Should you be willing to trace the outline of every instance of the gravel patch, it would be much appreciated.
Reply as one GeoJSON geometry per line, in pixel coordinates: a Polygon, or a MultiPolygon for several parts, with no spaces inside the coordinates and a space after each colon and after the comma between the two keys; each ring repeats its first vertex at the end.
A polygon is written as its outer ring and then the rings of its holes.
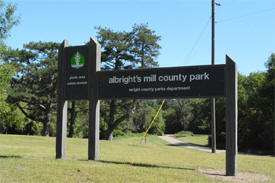
{"type": "Polygon", "coordinates": [[[199,169],[198,171],[199,173],[211,178],[215,179],[219,179],[219,180],[232,182],[241,183],[258,182],[267,182],[272,180],[272,178],[265,175],[264,175],[257,173],[239,172],[238,172],[237,176],[227,176],[225,175],[225,171],[220,170],[208,169],[199,169]]]}

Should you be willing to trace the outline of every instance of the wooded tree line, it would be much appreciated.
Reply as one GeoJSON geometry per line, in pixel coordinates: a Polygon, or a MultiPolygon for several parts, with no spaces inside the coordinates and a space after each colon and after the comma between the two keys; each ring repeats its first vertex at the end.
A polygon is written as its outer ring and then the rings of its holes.
{"type": "MultiPolygon", "coordinates": [[[[60,43],[50,42],[31,42],[24,45],[22,49],[10,49],[3,43],[10,29],[18,23],[18,18],[14,17],[15,6],[10,4],[6,5],[0,0],[1,11],[0,17],[5,21],[0,21],[1,28],[0,33],[1,56],[0,69],[0,133],[55,136],[57,85],[57,56],[60,43]]],[[[273,53],[266,61],[267,72],[252,73],[247,76],[239,74],[238,99],[239,111],[238,140],[240,151],[249,151],[260,150],[271,154],[274,130],[274,113],[275,57],[273,53]]],[[[158,66],[156,59],[160,52],[159,42],[161,37],[146,24],[134,25],[130,31],[115,31],[108,28],[96,27],[97,32],[96,37],[102,47],[102,70],[116,70],[146,68],[158,66]]],[[[144,132],[153,118],[162,100],[101,100],[100,138],[112,140],[113,136],[144,132]]],[[[210,134],[210,99],[168,99],[149,133],[153,134],[174,133],[183,130],[206,134],[210,134]]],[[[88,101],[70,101],[68,112],[68,137],[88,137],[88,101]]],[[[216,100],[217,130],[217,147],[224,147],[225,141],[225,99],[220,97],[216,100]]]]}

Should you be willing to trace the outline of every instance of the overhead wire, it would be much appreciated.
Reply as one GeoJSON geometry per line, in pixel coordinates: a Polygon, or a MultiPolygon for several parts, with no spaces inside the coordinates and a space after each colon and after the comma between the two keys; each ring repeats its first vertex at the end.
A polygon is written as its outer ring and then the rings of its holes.
{"type": "Polygon", "coordinates": [[[211,18],[211,16],[210,16],[205,25],[201,31],[199,35],[191,48],[188,54],[186,54],[186,56],[184,60],[187,64],[193,52],[197,46],[199,42],[204,34],[204,33],[208,26],[210,22],[211,18]]]}
{"type": "Polygon", "coordinates": [[[256,15],[264,13],[271,11],[274,11],[275,9],[275,8],[267,8],[269,9],[265,9],[249,13],[243,15],[230,18],[218,21],[220,22],[218,23],[221,23],[231,21],[238,19],[241,19],[247,17],[256,15]]]}
{"type": "MultiPolygon", "coordinates": [[[[184,60],[187,64],[189,61],[189,60],[193,53],[200,41],[210,22],[211,18],[211,16],[210,16],[202,30],[196,40],[188,53],[185,58],[184,60]]],[[[219,20],[218,23],[228,22],[229,21],[233,21],[237,19],[245,18],[246,17],[255,15],[265,13],[270,11],[274,11],[275,9],[275,8],[268,8],[270,9],[265,9],[258,11],[253,12],[239,16],[230,18],[229,19],[219,20]]],[[[217,23],[216,21],[215,23],[217,23]]]]}

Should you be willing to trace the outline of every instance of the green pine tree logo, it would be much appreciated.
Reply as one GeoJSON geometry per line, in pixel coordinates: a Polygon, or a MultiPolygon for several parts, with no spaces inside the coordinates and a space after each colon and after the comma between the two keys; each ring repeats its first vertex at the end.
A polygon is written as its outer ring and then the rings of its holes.
{"type": "Polygon", "coordinates": [[[84,60],[85,62],[84,57],[78,50],[72,57],[70,61],[71,63],[72,68],[77,69],[78,69],[84,66],[84,60]]]}

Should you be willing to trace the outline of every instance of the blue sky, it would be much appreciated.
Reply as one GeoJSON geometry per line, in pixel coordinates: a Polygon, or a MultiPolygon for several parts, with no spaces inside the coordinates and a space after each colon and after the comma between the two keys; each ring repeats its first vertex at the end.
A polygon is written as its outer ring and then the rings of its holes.
{"type": "MultiPolygon", "coordinates": [[[[129,31],[134,24],[146,23],[163,39],[158,43],[162,46],[161,53],[157,60],[159,63],[160,67],[166,67],[196,65],[206,65],[211,63],[211,0],[18,0],[9,2],[15,2],[18,7],[16,14],[21,17],[21,21],[19,25],[13,28],[11,32],[11,37],[6,40],[6,43],[13,48],[22,48],[23,44],[33,41],[50,41],[61,42],[65,39],[69,40],[69,45],[81,45],[96,35],[95,26],[107,27],[117,31],[129,31]]],[[[237,62],[239,67],[239,72],[246,75],[252,72],[263,71],[267,70],[264,65],[271,53],[275,53],[275,0],[215,0],[223,6],[216,7],[216,64],[225,64],[225,54],[227,54],[237,62]]]]}

